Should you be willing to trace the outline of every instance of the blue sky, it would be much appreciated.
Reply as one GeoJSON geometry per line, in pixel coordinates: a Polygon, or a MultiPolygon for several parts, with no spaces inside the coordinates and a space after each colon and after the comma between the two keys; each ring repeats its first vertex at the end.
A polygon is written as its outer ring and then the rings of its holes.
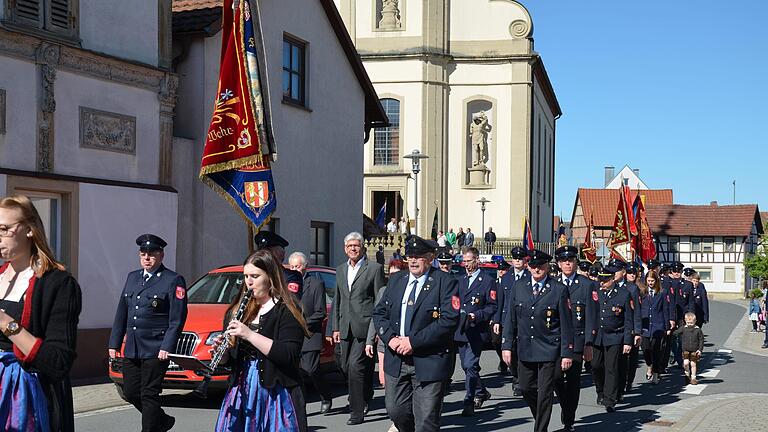
{"type": "Polygon", "coordinates": [[[722,204],[731,204],[733,199],[732,181],[736,179],[736,204],[757,203],[762,211],[768,211],[767,170],[768,136],[768,1],[660,0],[632,1],[602,0],[522,0],[533,18],[535,49],[541,54],[564,114],[557,122],[555,212],[570,220],[577,187],[603,187],[604,166],[639,168],[641,177],[650,188],[673,188],[675,204],[706,204],[715,200],[722,204]]]}

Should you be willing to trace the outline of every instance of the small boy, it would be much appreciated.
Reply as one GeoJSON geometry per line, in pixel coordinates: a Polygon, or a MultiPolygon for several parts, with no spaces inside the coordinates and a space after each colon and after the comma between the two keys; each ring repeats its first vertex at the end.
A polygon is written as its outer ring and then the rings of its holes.
{"type": "Polygon", "coordinates": [[[703,348],[703,332],[696,324],[696,314],[690,311],[684,314],[685,326],[680,328],[675,331],[675,335],[680,336],[682,343],[682,353],[684,370],[686,377],[686,381],[694,385],[699,384],[696,378],[697,370],[697,363],[700,359],[703,348]]]}

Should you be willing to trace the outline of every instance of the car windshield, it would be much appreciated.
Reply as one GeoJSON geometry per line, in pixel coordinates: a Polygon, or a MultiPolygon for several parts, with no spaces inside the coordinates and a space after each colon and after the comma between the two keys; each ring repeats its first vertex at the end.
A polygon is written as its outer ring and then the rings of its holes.
{"type": "Polygon", "coordinates": [[[197,304],[229,304],[233,302],[242,286],[238,286],[237,282],[238,278],[242,278],[242,273],[236,272],[223,272],[221,273],[210,273],[204,276],[193,284],[187,291],[188,299],[188,303],[197,304]]]}

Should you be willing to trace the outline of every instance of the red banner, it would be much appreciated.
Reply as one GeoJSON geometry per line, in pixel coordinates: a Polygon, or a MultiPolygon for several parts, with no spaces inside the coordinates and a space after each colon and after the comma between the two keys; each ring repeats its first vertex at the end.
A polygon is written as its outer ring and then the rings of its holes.
{"type": "Polygon", "coordinates": [[[582,247],[582,253],[585,259],[592,263],[594,263],[597,259],[596,248],[594,242],[594,231],[593,216],[590,216],[590,220],[582,247]]]}
{"type": "Polygon", "coordinates": [[[611,251],[611,256],[622,260],[626,262],[632,261],[632,244],[631,233],[629,225],[629,212],[625,192],[622,187],[619,191],[619,200],[613,227],[608,245],[611,251]]]}
{"type": "Polygon", "coordinates": [[[647,219],[643,201],[639,196],[637,202],[637,221],[639,234],[635,240],[635,248],[638,253],[641,260],[646,263],[651,259],[656,258],[657,252],[653,238],[653,234],[650,229],[647,219]]]}

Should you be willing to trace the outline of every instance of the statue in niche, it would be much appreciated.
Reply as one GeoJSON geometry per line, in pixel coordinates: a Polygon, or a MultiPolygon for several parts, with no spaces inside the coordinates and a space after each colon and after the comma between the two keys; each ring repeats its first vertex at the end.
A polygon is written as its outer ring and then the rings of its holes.
{"type": "Polygon", "coordinates": [[[379,29],[396,29],[401,27],[400,14],[398,6],[398,0],[382,0],[381,12],[381,19],[378,24],[379,29]]]}
{"type": "Polygon", "coordinates": [[[488,134],[493,127],[488,123],[488,119],[485,111],[481,111],[472,121],[470,124],[470,131],[472,150],[472,166],[476,167],[488,161],[488,146],[487,142],[488,134]]]}

